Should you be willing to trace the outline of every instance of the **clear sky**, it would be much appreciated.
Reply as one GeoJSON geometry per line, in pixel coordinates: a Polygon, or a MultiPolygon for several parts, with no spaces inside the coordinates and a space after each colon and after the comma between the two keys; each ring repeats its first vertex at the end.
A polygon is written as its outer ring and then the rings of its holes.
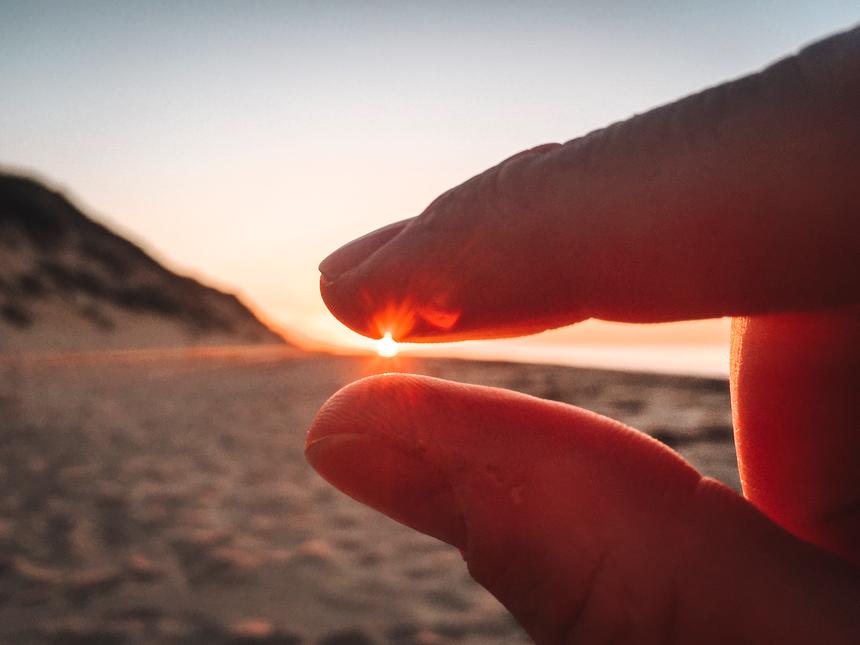
{"type": "MultiPolygon", "coordinates": [[[[372,228],[419,213],[436,195],[513,152],[545,141],[562,141],[713,84],[753,71],[811,41],[860,21],[856,0],[779,1],[521,2],[49,2],[0,0],[0,163],[35,172],[64,188],[87,210],[147,248],[168,265],[244,294],[266,317],[324,341],[350,343],[357,338],[326,314],[318,295],[316,265],[331,249],[372,228]]],[[[682,338],[691,343],[724,342],[725,324],[711,323],[646,332],[592,323],[537,340],[541,343],[602,340],[629,343],[682,338]]]]}

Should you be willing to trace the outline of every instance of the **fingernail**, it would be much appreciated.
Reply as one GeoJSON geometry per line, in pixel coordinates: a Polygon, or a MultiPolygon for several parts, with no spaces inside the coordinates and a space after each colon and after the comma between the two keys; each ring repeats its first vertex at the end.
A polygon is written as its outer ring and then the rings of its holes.
{"type": "Polygon", "coordinates": [[[328,281],[332,281],[347,271],[358,265],[373,253],[399,234],[413,218],[409,218],[383,227],[356,239],[339,248],[324,259],[319,266],[319,270],[328,281]]]}
{"type": "Polygon", "coordinates": [[[458,502],[447,479],[440,470],[427,463],[417,454],[395,445],[390,439],[364,434],[334,434],[310,439],[306,449],[306,458],[313,468],[325,479],[351,497],[418,531],[423,532],[462,549],[465,545],[465,526],[458,502]]]}

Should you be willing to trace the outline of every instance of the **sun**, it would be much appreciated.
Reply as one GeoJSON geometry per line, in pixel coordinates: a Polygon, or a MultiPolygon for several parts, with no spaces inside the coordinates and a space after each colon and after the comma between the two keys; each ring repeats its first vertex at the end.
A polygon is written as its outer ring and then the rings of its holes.
{"type": "Polygon", "coordinates": [[[388,358],[396,356],[399,351],[398,343],[393,338],[391,332],[386,332],[381,339],[374,341],[376,351],[379,356],[388,358]]]}

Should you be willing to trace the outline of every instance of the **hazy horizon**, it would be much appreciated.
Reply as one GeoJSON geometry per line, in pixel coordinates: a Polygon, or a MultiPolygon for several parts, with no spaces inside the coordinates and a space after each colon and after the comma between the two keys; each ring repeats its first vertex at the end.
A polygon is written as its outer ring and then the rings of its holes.
{"type": "MultiPolygon", "coordinates": [[[[796,3],[611,3],[502,5],[463,4],[405,5],[392,9],[380,3],[318,5],[311,3],[122,4],[95,2],[82,5],[35,3],[0,6],[0,68],[7,85],[0,106],[2,166],[33,173],[65,191],[86,212],[137,243],[173,269],[243,295],[266,320],[323,343],[360,347],[367,344],[328,315],[317,293],[317,264],[325,255],[353,237],[391,221],[419,213],[434,196],[518,150],[546,141],[563,141],[727,79],[754,71],[814,40],[857,21],[848,2],[796,3]]],[[[486,348],[521,360],[538,359],[550,346],[726,346],[726,320],[649,327],[633,327],[594,322],[486,348]]],[[[469,346],[445,346],[448,355],[469,355],[469,346]]]]}

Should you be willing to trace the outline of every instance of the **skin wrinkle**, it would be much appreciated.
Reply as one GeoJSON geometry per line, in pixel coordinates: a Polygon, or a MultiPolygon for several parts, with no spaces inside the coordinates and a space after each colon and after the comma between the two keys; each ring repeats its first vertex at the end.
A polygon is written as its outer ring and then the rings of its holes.
{"type": "MultiPolygon", "coordinates": [[[[573,281],[579,286],[583,281],[562,278],[569,273],[571,269],[563,270],[564,266],[570,267],[570,254],[574,249],[566,248],[562,250],[556,241],[564,238],[554,234],[554,228],[561,219],[556,204],[550,204],[548,210],[554,214],[550,217],[535,218],[537,222],[536,238],[542,240],[542,245],[548,250],[541,258],[547,261],[550,267],[549,275],[556,277],[557,286],[553,291],[561,292],[563,301],[571,304],[582,301],[581,297],[577,299],[573,281]]],[[[583,320],[589,317],[578,307],[569,309],[567,313],[569,319],[564,322],[555,322],[547,321],[548,328],[555,328],[583,320]]],[[[553,182],[542,181],[542,195],[548,195],[552,186],[552,193],[556,195],[560,192],[558,188],[553,187],[553,182]],[[551,185],[546,188],[545,184],[551,185]]],[[[531,160],[530,168],[534,171],[536,166],[543,166],[547,153],[540,153],[542,157],[531,160]]],[[[561,146],[557,146],[546,152],[556,153],[561,146]]]]}
{"type": "MultiPolygon", "coordinates": [[[[678,150],[677,156],[683,159],[689,156],[692,143],[688,137],[689,123],[697,119],[699,98],[686,99],[686,109],[671,109],[637,117],[619,129],[621,152],[616,155],[633,153],[632,161],[624,166],[624,172],[633,175],[627,197],[628,209],[641,211],[641,216],[629,216],[630,223],[637,226],[617,236],[616,259],[623,259],[626,255],[636,260],[638,266],[630,268],[635,280],[643,279],[642,289],[651,289],[650,283],[659,282],[667,291],[676,282],[687,277],[688,282],[694,277],[673,269],[676,255],[683,261],[684,250],[677,247],[668,252],[658,244],[651,249],[643,248],[640,239],[649,237],[649,231],[658,231],[673,245],[679,241],[672,235],[673,226],[678,226],[681,218],[680,208],[673,203],[678,197],[665,189],[667,185],[683,185],[691,182],[685,180],[699,164],[670,163],[664,160],[673,153],[659,155],[655,163],[649,164],[646,158],[648,151],[663,149],[662,139],[669,138],[671,151],[678,150]],[[630,139],[624,132],[639,132],[639,140],[632,150],[625,151],[623,142],[630,139]],[[643,172],[642,166],[651,169],[643,172]]],[[[621,273],[616,290],[622,292],[627,289],[633,299],[626,307],[635,306],[637,288],[625,286],[631,278],[621,273]]],[[[682,286],[679,291],[684,294],[692,291],[689,286],[682,286]]],[[[699,241],[692,241],[691,245],[696,247],[699,241]]]]}
{"type": "Polygon", "coordinates": [[[490,174],[497,170],[504,161],[488,170],[477,174],[468,179],[459,185],[447,191],[417,218],[416,222],[439,234],[451,233],[452,224],[455,231],[459,232],[464,230],[457,225],[467,220],[472,210],[468,208],[469,202],[474,200],[474,194],[479,192],[477,187],[486,179],[486,175],[490,174]],[[452,223],[452,213],[459,214],[452,223]]]}
{"type": "MultiPolygon", "coordinates": [[[[474,539],[467,538],[468,547],[461,551],[468,570],[473,579],[481,583],[482,578],[485,578],[481,569],[482,564],[479,557],[480,553],[480,547],[476,548],[476,543],[474,539]]],[[[519,585],[518,576],[509,574],[516,562],[511,558],[506,558],[493,563],[493,581],[510,580],[512,585],[519,585]]],[[[505,599],[511,596],[512,587],[505,587],[499,588],[498,584],[493,585],[494,595],[501,603],[505,605],[505,599]]],[[[466,528],[465,532],[468,537],[474,534],[474,529],[467,513],[465,524],[466,528]]]]}
{"type": "MultiPolygon", "coordinates": [[[[564,276],[570,269],[571,263],[565,264],[563,260],[573,256],[580,267],[592,267],[596,265],[592,257],[594,245],[587,243],[585,236],[577,236],[573,248],[565,245],[566,233],[572,221],[578,221],[584,229],[588,228],[587,218],[583,223],[583,218],[594,212],[589,204],[590,192],[577,189],[577,183],[588,177],[590,173],[589,165],[595,145],[594,141],[605,134],[606,130],[595,132],[568,142],[553,152],[553,157],[562,171],[562,175],[578,178],[568,182],[555,182],[558,187],[557,202],[565,205],[556,209],[555,216],[547,220],[549,234],[546,238],[551,251],[548,255],[554,260],[553,270],[560,276],[564,276]],[[576,212],[571,212],[571,203],[580,205],[576,212]]],[[[572,280],[565,280],[565,293],[571,302],[578,302],[575,319],[586,320],[593,315],[586,304],[594,301],[592,290],[593,281],[581,276],[574,275],[572,280]]]]}
{"type": "Polygon", "coordinates": [[[561,624],[559,631],[559,637],[558,642],[567,645],[589,645],[580,641],[583,623],[585,624],[589,614],[589,607],[600,576],[605,570],[606,564],[610,553],[608,549],[597,556],[597,561],[585,578],[583,595],[579,601],[574,603],[570,609],[571,615],[569,619],[561,624]]]}
{"type": "Polygon", "coordinates": [[[340,430],[336,433],[326,434],[320,437],[306,441],[306,447],[311,447],[334,436],[345,436],[356,435],[360,436],[375,435],[390,441],[403,451],[415,455],[414,447],[400,436],[383,432],[375,432],[369,433],[364,431],[365,427],[377,428],[381,426],[372,419],[364,419],[356,423],[354,416],[350,414],[350,407],[348,399],[349,393],[342,390],[333,397],[321,408],[312,424],[313,426],[334,427],[341,428],[345,426],[357,428],[353,430],[347,431],[340,430]]]}
{"type": "MultiPolygon", "coordinates": [[[[648,506],[652,515],[655,509],[662,509],[659,517],[654,516],[653,520],[654,526],[667,527],[679,530],[680,534],[671,539],[664,536],[664,540],[680,545],[686,544],[688,540],[684,536],[695,526],[695,522],[687,518],[695,519],[697,506],[695,501],[703,487],[722,486],[719,482],[702,476],[683,461],[691,476],[680,485],[676,482],[671,486],[665,486],[649,498],[648,506]]],[[[679,614],[677,610],[679,602],[679,584],[676,578],[678,571],[673,571],[664,579],[668,588],[667,595],[668,601],[657,606],[667,614],[663,621],[652,621],[660,626],[656,633],[666,634],[665,638],[653,641],[662,645],[679,644],[680,632],[679,614]]],[[[655,441],[654,450],[666,451],[665,446],[655,441]]],[[[629,642],[621,635],[619,642],[629,642]]],[[[577,641],[563,641],[573,643],[577,641]]]]}
{"type": "MultiPolygon", "coordinates": [[[[807,519],[806,523],[808,527],[813,527],[846,526],[851,527],[850,531],[860,537],[860,498],[855,497],[848,501],[841,503],[830,509],[824,510],[807,519]]],[[[844,529],[843,530],[838,533],[846,533],[844,529]]]]}
{"type": "Polygon", "coordinates": [[[590,275],[576,281],[579,289],[582,314],[586,317],[599,317],[595,304],[600,302],[598,282],[601,288],[614,294],[622,290],[612,284],[615,279],[620,286],[626,279],[625,275],[620,273],[614,256],[606,253],[605,241],[607,237],[602,229],[606,224],[602,213],[600,185],[606,182],[597,166],[590,170],[579,162],[579,150],[586,150],[591,158],[596,160],[598,151],[603,154],[614,146],[615,133],[624,127],[623,123],[617,123],[605,129],[594,132],[575,142],[568,160],[568,166],[561,171],[567,185],[567,197],[564,202],[580,206],[575,212],[568,206],[563,217],[558,218],[556,235],[553,236],[558,259],[564,257],[564,249],[558,245],[567,243],[570,237],[568,231],[580,228],[589,235],[576,236],[578,266],[590,268],[590,275]]]}
{"type": "Polygon", "coordinates": [[[349,265],[359,260],[363,261],[369,258],[369,253],[363,259],[358,251],[366,248],[371,239],[377,244],[374,252],[391,241],[401,233],[409,224],[413,218],[408,218],[377,229],[344,245],[324,259],[319,266],[320,273],[328,282],[332,282],[345,272],[354,267],[349,265]],[[381,237],[385,241],[381,243],[378,242],[381,237]]]}

